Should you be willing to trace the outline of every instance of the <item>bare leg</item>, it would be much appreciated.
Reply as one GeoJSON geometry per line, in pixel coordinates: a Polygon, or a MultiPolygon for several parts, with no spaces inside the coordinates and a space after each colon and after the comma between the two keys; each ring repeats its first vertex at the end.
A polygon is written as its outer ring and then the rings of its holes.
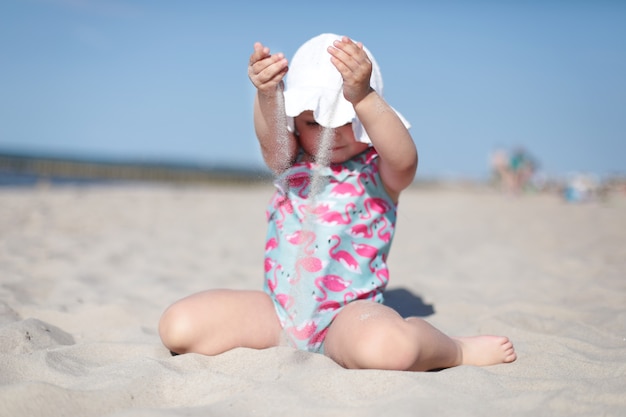
{"type": "Polygon", "coordinates": [[[165,346],[173,352],[180,353],[194,352],[209,355],[215,355],[237,347],[246,347],[260,349],[276,346],[280,343],[282,330],[271,300],[268,295],[260,291],[211,290],[198,293],[182,299],[173,304],[163,313],[159,325],[159,333],[165,346]]]}
{"type": "Polygon", "coordinates": [[[391,308],[372,302],[352,302],[342,310],[330,327],[325,343],[325,353],[344,367],[351,368],[365,368],[421,371],[445,368],[464,364],[480,366],[511,362],[516,359],[512,344],[506,337],[496,336],[481,336],[465,338],[451,338],[423,320],[415,317],[404,319],[391,308]]]}

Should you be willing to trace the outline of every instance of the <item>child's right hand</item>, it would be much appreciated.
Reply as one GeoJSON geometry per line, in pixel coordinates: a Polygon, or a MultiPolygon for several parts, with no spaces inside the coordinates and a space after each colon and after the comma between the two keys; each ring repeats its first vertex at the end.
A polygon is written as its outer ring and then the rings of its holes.
{"type": "Polygon", "coordinates": [[[254,45],[254,51],[250,57],[248,69],[248,75],[251,81],[260,93],[266,95],[271,95],[275,93],[284,76],[288,70],[288,64],[287,60],[282,53],[278,53],[271,55],[269,49],[257,41],[254,45]]]}

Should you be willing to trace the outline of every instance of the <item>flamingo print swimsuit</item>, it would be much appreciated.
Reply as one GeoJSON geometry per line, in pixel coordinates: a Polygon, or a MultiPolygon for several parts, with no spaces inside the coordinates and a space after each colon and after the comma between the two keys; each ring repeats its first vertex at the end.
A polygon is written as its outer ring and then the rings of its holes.
{"type": "Polygon", "coordinates": [[[332,164],[326,167],[310,162],[297,162],[275,180],[276,190],[267,208],[268,230],[265,251],[265,273],[264,290],[273,300],[276,311],[289,343],[299,349],[322,353],[325,336],[332,321],[345,305],[355,300],[383,301],[383,293],[389,278],[386,262],[395,228],[396,216],[396,205],[388,195],[382,185],[378,170],[378,153],[372,147],[343,164],[332,164]],[[321,179],[312,184],[316,169],[321,179]]]}

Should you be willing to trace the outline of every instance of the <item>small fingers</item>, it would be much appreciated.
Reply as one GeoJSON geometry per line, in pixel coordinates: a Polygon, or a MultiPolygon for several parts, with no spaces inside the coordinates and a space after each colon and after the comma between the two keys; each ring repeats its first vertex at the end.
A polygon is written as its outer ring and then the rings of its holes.
{"type": "Polygon", "coordinates": [[[328,52],[336,59],[340,61],[347,67],[351,69],[355,69],[355,67],[365,64],[369,64],[369,59],[363,48],[363,44],[360,42],[355,42],[348,37],[344,37],[340,40],[334,41],[333,45],[328,48],[328,52]]]}
{"type": "Polygon", "coordinates": [[[272,90],[281,81],[288,68],[287,61],[282,53],[271,54],[268,48],[257,42],[254,45],[254,51],[250,58],[248,69],[248,76],[257,89],[262,90],[272,90]]]}
{"type": "Polygon", "coordinates": [[[341,40],[336,40],[333,45],[328,47],[328,51],[331,55],[331,61],[340,72],[345,80],[347,78],[352,78],[356,81],[363,79],[365,77],[369,78],[371,72],[372,64],[361,42],[356,43],[344,36],[341,40]]]}
{"type": "Polygon", "coordinates": [[[287,68],[287,61],[282,53],[278,53],[273,55],[272,55],[258,63],[259,64],[257,73],[260,78],[261,82],[267,82],[277,77],[281,78],[287,68]]]}
{"type": "Polygon", "coordinates": [[[355,43],[347,37],[344,37],[340,40],[336,40],[333,45],[328,47],[328,51],[331,56],[331,61],[340,73],[343,79],[343,90],[344,96],[349,102],[354,103],[358,102],[370,92],[370,80],[372,69],[372,63],[364,49],[363,44],[359,42],[355,43]]]}
{"type": "Polygon", "coordinates": [[[253,47],[253,52],[250,57],[249,64],[250,66],[262,59],[269,56],[269,54],[270,50],[259,42],[256,42],[253,47]]]}

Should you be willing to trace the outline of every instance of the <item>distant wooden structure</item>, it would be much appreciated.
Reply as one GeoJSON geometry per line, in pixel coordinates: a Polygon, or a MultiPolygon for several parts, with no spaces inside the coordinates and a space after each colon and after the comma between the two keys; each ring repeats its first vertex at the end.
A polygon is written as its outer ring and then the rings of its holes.
{"type": "Polygon", "coordinates": [[[189,183],[209,183],[224,182],[233,183],[264,182],[270,180],[271,174],[265,170],[243,169],[230,167],[202,166],[168,163],[141,162],[133,161],[113,161],[44,156],[0,152],[0,173],[28,175],[34,176],[42,181],[58,179],[72,180],[135,181],[189,183]]]}

